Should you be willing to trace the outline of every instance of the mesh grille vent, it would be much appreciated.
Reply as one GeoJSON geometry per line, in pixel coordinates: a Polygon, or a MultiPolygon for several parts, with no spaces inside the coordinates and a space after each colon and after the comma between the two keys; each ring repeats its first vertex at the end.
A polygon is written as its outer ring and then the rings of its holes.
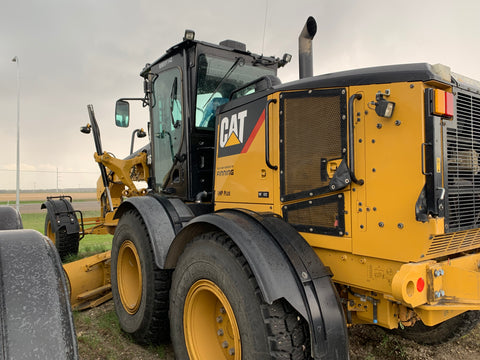
{"type": "Polygon", "coordinates": [[[448,166],[446,175],[448,210],[448,232],[477,228],[480,224],[480,167],[479,163],[480,147],[480,98],[464,93],[459,92],[456,97],[456,118],[457,124],[456,128],[447,128],[447,162],[448,166]]]}
{"type": "Polygon", "coordinates": [[[345,91],[337,90],[322,90],[324,91],[285,93],[282,97],[281,109],[283,126],[281,127],[282,165],[283,172],[282,181],[282,197],[286,200],[302,198],[327,192],[329,180],[321,177],[321,166],[322,158],[327,160],[338,159],[342,157],[342,148],[346,147],[345,143],[346,139],[345,130],[346,120],[341,118],[346,114],[345,91]]]}
{"type": "Polygon", "coordinates": [[[316,233],[340,236],[344,234],[344,204],[342,196],[331,196],[302,202],[283,207],[283,215],[284,219],[298,230],[304,232],[316,233]]]}
{"type": "Polygon", "coordinates": [[[453,253],[457,253],[461,251],[465,251],[476,248],[480,245],[480,229],[473,229],[449,234],[434,236],[431,241],[428,251],[426,255],[428,256],[445,255],[453,253]]]}

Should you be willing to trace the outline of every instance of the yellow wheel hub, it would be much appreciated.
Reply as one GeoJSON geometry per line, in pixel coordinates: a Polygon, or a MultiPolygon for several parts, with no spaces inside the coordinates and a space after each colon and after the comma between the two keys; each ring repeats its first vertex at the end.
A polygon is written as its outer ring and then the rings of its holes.
{"type": "Polygon", "coordinates": [[[185,300],[184,317],[184,331],[186,344],[189,356],[191,360],[221,360],[226,359],[237,360],[241,360],[241,344],[239,331],[233,310],[227,298],[220,288],[212,282],[208,280],[198,280],[190,289],[185,300]]]}
{"type": "Polygon", "coordinates": [[[117,277],[118,289],[121,301],[125,310],[131,315],[135,314],[139,307],[141,301],[142,291],[142,279],[141,266],[137,250],[134,244],[130,240],[126,240],[122,244],[119,250],[117,264],[117,277]]]}
{"type": "Polygon", "coordinates": [[[46,232],[46,236],[55,244],[56,241],[55,232],[53,231],[51,221],[48,221],[47,226],[46,232]]]}

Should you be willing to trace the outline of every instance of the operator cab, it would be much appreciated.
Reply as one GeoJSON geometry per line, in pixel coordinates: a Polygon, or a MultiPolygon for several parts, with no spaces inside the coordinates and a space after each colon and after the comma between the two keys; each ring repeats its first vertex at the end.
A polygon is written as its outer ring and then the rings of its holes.
{"type": "MultiPolygon", "coordinates": [[[[282,59],[257,55],[248,52],[244,44],[229,40],[216,45],[193,40],[194,36],[187,32],[184,41],[167,50],[166,54],[152,64],[148,64],[140,74],[145,80],[145,101],[150,107],[150,128],[152,152],[151,178],[148,186],[156,192],[178,197],[186,201],[211,201],[213,188],[215,148],[215,118],[218,108],[231,100],[233,92],[235,98],[247,95],[256,91],[255,81],[263,77],[276,80],[277,68],[286,64],[290,59],[286,56],[282,59]]],[[[123,117],[128,116],[128,109],[121,108],[123,117]]],[[[121,118],[116,120],[121,123],[121,118]]]]}

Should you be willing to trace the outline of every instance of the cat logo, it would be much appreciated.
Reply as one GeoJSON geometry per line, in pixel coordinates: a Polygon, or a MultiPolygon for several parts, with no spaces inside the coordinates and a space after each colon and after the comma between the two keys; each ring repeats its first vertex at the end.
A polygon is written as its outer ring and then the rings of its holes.
{"type": "Polygon", "coordinates": [[[244,139],[244,129],[245,119],[247,115],[247,109],[236,114],[233,114],[230,118],[226,117],[222,119],[220,124],[219,143],[221,148],[223,148],[243,143],[244,139]]]}

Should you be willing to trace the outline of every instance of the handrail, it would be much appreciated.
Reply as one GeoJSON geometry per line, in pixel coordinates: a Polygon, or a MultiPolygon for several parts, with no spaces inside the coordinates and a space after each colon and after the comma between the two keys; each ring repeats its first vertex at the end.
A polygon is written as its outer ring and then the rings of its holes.
{"type": "Polygon", "coordinates": [[[267,102],[265,110],[265,160],[268,167],[273,170],[277,170],[279,166],[273,165],[270,163],[269,146],[269,107],[270,103],[275,103],[278,101],[275,99],[271,99],[267,101],[267,102]]]}
{"type": "Polygon", "coordinates": [[[359,185],[364,185],[364,179],[357,179],[355,175],[354,156],[354,125],[353,121],[354,117],[353,112],[353,104],[355,100],[359,100],[362,98],[362,94],[357,93],[350,96],[348,105],[349,119],[349,161],[350,175],[353,182],[359,185]]]}

